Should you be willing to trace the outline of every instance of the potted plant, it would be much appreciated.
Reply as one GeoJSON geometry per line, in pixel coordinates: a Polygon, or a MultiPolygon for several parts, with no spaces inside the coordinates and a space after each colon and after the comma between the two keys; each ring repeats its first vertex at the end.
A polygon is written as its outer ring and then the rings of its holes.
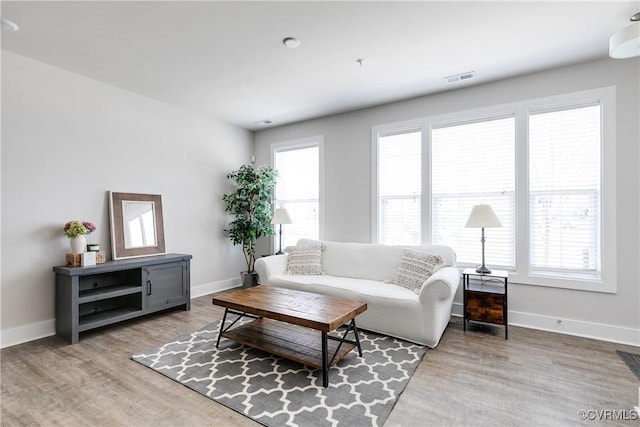
{"type": "Polygon", "coordinates": [[[64,234],[70,239],[70,244],[72,253],[79,254],[86,251],[86,239],[85,235],[91,233],[97,229],[94,224],[89,222],[74,220],[66,223],[63,229],[64,234]]]}
{"type": "Polygon", "coordinates": [[[235,182],[236,190],[228,194],[224,194],[222,198],[225,204],[225,211],[233,216],[226,231],[234,245],[242,245],[243,251],[247,265],[247,271],[241,273],[243,287],[248,287],[257,284],[258,278],[254,268],[255,258],[255,247],[257,239],[264,236],[275,235],[271,222],[275,200],[274,189],[278,172],[268,166],[261,166],[256,169],[248,165],[244,165],[238,170],[227,174],[227,178],[235,182]]]}

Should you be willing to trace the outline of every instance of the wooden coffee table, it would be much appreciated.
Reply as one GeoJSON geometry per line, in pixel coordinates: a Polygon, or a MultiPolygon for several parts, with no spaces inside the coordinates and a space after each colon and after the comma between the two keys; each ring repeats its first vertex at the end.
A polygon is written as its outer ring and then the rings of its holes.
{"type": "Polygon", "coordinates": [[[324,387],[328,386],[329,367],[335,364],[356,347],[361,357],[362,353],[355,317],[367,309],[366,303],[325,295],[262,285],[226,292],[213,297],[213,305],[226,307],[216,346],[218,347],[222,337],[322,370],[324,387]],[[349,324],[342,337],[327,335],[344,324],[349,324]],[[233,327],[241,317],[250,317],[256,320],[233,327]],[[226,326],[228,313],[238,316],[226,326]],[[351,331],[354,336],[354,340],[346,339],[351,331]]]}

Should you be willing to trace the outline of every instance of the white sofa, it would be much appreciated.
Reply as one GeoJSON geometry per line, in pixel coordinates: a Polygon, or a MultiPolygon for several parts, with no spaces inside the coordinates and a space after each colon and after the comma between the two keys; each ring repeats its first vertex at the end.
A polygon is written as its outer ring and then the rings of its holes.
{"type": "Polygon", "coordinates": [[[323,275],[287,275],[287,255],[263,257],[257,260],[255,266],[262,285],[282,287],[338,296],[366,302],[369,308],[356,318],[358,327],[433,347],[437,345],[450,319],[453,299],[460,281],[460,273],[456,267],[456,254],[450,247],[441,245],[427,246],[392,246],[376,244],[347,243],[301,239],[297,246],[323,245],[322,260],[323,275]],[[440,255],[445,263],[424,284],[419,295],[408,289],[385,281],[396,277],[398,267],[404,252],[407,248],[422,252],[440,255]]]}

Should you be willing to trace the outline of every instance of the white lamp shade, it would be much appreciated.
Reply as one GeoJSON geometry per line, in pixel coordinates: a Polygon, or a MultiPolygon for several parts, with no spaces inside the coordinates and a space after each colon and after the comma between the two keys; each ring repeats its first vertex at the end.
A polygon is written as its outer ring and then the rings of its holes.
{"type": "Polygon", "coordinates": [[[470,228],[493,227],[500,227],[502,226],[494,211],[490,205],[481,204],[474,206],[470,214],[465,227],[470,228]]]}
{"type": "Polygon", "coordinates": [[[622,59],[640,56],[640,23],[635,23],[619,31],[612,35],[609,42],[610,48],[609,57],[616,59],[622,59]]]}
{"type": "Polygon", "coordinates": [[[288,212],[285,208],[277,208],[274,213],[271,222],[271,224],[291,224],[292,222],[288,212]]]}

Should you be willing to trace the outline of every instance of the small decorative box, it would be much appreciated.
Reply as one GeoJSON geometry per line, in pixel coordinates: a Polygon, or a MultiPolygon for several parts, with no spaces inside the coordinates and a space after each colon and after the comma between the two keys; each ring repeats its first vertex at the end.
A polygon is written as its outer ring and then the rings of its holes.
{"type": "Polygon", "coordinates": [[[91,244],[87,244],[87,251],[90,252],[96,252],[100,251],[100,245],[96,243],[89,243],[91,244]]]}
{"type": "MultiPolygon", "coordinates": [[[[82,265],[82,254],[66,253],[66,266],[78,267],[82,265]]],[[[106,252],[102,251],[95,252],[95,264],[101,264],[105,262],[105,253],[106,252]]]]}
{"type": "Polygon", "coordinates": [[[92,266],[96,265],[96,252],[85,252],[81,254],[81,266],[92,266]]]}
{"type": "Polygon", "coordinates": [[[68,266],[77,267],[81,265],[81,254],[67,253],[66,256],[66,265],[68,266]]]}

